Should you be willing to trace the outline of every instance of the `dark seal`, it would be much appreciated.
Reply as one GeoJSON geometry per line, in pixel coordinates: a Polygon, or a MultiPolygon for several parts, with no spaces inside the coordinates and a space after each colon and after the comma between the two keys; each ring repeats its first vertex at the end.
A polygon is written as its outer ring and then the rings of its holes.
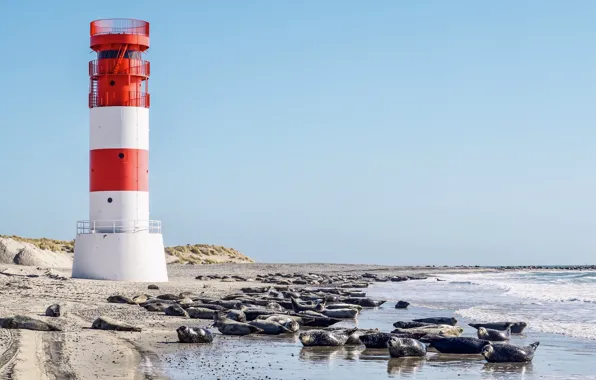
{"type": "Polygon", "coordinates": [[[535,342],[527,346],[518,346],[510,344],[501,343],[497,344],[491,344],[483,347],[481,353],[488,362],[493,363],[529,362],[533,360],[534,354],[540,342],[535,342]]]}
{"type": "Polygon", "coordinates": [[[449,337],[441,339],[434,339],[430,341],[429,345],[441,353],[456,354],[481,354],[483,347],[490,344],[489,340],[485,340],[469,337],[449,337]]]}
{"type": "Polygon", "coordinates": [[[184,343],[211,343],[213,340],[213,336],[210,330],[198,327],[194,327],[180,326],[176,331],[178,336],[179,342],[184,343]]]}

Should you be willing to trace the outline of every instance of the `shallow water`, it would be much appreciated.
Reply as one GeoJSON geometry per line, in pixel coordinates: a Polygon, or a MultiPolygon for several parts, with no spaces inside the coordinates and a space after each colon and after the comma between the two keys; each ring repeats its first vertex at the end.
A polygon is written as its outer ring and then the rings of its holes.
{"type": "MultiPolygon", "coordinates": [[[[466,325],[471,322],[495,320],[511,319],[524,320],[530,323],[522,335],[514,335],[510,343],[522,345],[537,341],[541,341],[531,364],[489,364],[480,356],[447,355],[430,352],[425,359],[391,359],[387,350],[367,349],[363,346],[327,347],[304,348],[298,339],[298,334],[274,336],[255,335],[244,337],[223,336],[215,329],[217,343],[206,345],[179,345],[181,350],[166,356],[164,371],[172,379],[347,379],[417,378],[422,379],[596,379],[596,341],[573,336],[592,336],[590,319],[595,315],[575,304],[571,306],[557,299],[556,287],[547,286],[549,293],[534,295],[540,288],[531,290],[529,298],[523,291],[523,281],[527,281],[529,290],[538,281],[544,281],[548,286],[559,279],[545,279],[544,275],[523,273],[438,276],[447,281],[439,282],[433,279],[395,283],[375,283],[365,290],[370,297],[389,300],[382,307],[364,310],[357,320],[347,320],[333,326],[357,326],[363,328],[377,328],[385,332],[392,331],[394,321],[433,316],[455,316],[465,330],[463,336],[475,336],[476,330],[466,325]],[[406,300],[412,303],[408,309],[394,309],[397,300],[406,300]],[[510,291],[517,288],[517,294],[510,291]]],[[[571,293],[571,298],[580,298],[567,287],[561,291],[571,293]]],[[[580,301],[583,306],[595,304],[580,301]]]]}

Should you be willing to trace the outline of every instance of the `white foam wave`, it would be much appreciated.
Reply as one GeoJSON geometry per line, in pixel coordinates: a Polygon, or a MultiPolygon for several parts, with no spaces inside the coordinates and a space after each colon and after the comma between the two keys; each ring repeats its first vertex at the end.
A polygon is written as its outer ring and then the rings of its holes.
{"type": "Polygon", "coordinates": [[[456,310],[455,313],[469,319],[479,322],[521,321],[531,321],[527,328],[529,330],[556,334],[560,334],[579,338],[596,340],[596,324],[593,322],[570,322],[551,320],[546,319],[545,316],[528,315],[526,316],[513,312],[509,313],[493,310],[483,306],[475,306],[465,309],[456,310]]]}
{"type": "Polygon", "coordinates": [[[550,302],[577,302],[596,303],[596,283],[592,282],[580,282],[569,279],[554,279],[549,282],[545,282],[530,278],[521,278],[519,271],[518,273],[491,274],[464,274],[443,276],[452,284],[460,284],[469,283],[484,288],[501,289],[508,295],[526,299],[531,299],[550,302]]]}

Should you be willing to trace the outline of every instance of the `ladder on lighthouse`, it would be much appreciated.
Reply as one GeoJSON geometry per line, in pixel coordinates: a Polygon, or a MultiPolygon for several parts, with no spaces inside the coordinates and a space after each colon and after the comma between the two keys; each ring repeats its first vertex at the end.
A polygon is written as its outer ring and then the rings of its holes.
{"type": "Polygon", "coordinates": [[[114,74],[118,74],[119,69],[123,60],[125,52],[126,52],[128,44],[122,44],[118,52],[118,56],[116,64],[114,68],[114,74]]]}

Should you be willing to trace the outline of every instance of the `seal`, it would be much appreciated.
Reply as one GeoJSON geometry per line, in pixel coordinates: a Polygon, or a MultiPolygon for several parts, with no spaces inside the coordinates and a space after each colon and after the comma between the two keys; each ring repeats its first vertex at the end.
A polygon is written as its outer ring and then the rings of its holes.
{"type": "Polygon", "coordinates": [[[214,314],[214,322],[213,327],[215,327],[224,335],[236,335],[241,336],[248,335],[252,333],[259,333],[263,331],[263,330],[255,326],[253,326],[247,323],[234,321],[227,318],[225,316],[219,315],[217,311],[215,316],[214,314]]]}
{"type": "Polygon", "coordinates": [[[348,329],[341,331],[333,331],[317,329],[306,331],[299,333],[299,339],[304,347],[319,346],[344,346],[349,337],[356,329],[348,329]]]}
{"type": "Polygon", "coordinates": [[[325,309],[325,301],[321,302],[314,305],[310,305],[300,304],[295,298],[291,297],[292,307],[292,308],[294,312],[310,311],[315,311],[319,312],[325,309]]]}
{"type": "Polygon", "coordinates": [[[509,327],[512,334],[521,334],[526,327],[527,327],[527,323],[522,321],[517,322],[502,322],[480,323],[469,323],[468,325],[474,328],[478,329],[479,327],[483,327],[496,330],[501,330],[501,331],[505,330],[509,327]]]}
{"type": "Polygon", "coordinates": [[[179,316],[188,318],[188,314],[185,309],[184,309],[179,305],[175,304],[177,305],[172,305],[168,306],[165,310],[165,315],[172,316],[179,316]]]}
{"type": "Polygon", "coordinates": [[[27,316],[21,315],[16,315],[8,317],[0,318],[0,327],[6,329],[24,329],[38,331],[62,331],[60,328],[44,321],[38,320],[27,316]]]}
{"type": "Polygon", "coordinates": [[[343,300],[343,302],[348,303],[359,305],[363,307],[379,307],[385,303],[387,301],[383,300],[374,300],[370,298],[366,297],[367,298],[353,297],[348,297],[343,300]]]}
{"type": "Polygon", "coordinates": [[[394,335],[390,333],[378,332],[374,332],[376,333],[363,334],[359,336],[360,341],[368,348],[387,348],[387,343],[394,335]]]}
{"type": "Polygon", "coordinates": [[[422,357],[426,356],[427,350],[426,345],[419,341],[414,339],[409,338],[405,338],[391,337],[387,343],[387,348],[388,346],[390,356],[394,358],[407,357],[422,357]]]}
{"type": "Polygon", "coordinates": [[[213,310],[200,307],[191,307],[187,309],[186,310],[186,311],[189,317],[193,319],[213,319],[215,311],[213,310]]]}
{"type": "Polygon", "coordinates": [[[290,322],[294,322],[297,324],[296,331],[298,330],[300,326],[306,323],[310,322],[314,320],[314,318],[306,317],[302,317],[286,315],[261,315],[256,318],[256,320],[268,320],[276,322],[282,324],[290,329],[294,329],[294,327],[289,327],[290,322]]]}
{"type": "Polygon", "coordinates": [[[250,325],[258,328],[263,331],[258,332],[262,334],[276,335],[284,333],[291,333],[292,331],[281,324],[277,322],[265,320],[254,320],[247,323],[250,325]]]}
{"type": "Polygon", "coordinates": [[[45,315],[51,317],[60,317],[61,313],[61,308],[59,304],[53,304],[48,307],[45,312],[45,315]]]}
{"type": "Polygon", "coordinates": [[[246,322],[247,318],[244,312],[240,310],[236,310],[232,309],[227,312],[226,317],[232,320],[240,322],[246,322]]]}
{"type": "Polygon", "coordinates": [[[503,331],[485,328],[486,327],[479,327],[477,330],[477,334],[478,338],[491,341],[504,341],[509,340],[511,336],[511,331],[509,327],[507,330],[503,331]]]}
{"type": "Polygon", "coordinates": [[[178,336],[179,342],[184,343],[211,343],[213,340],[213,336],[210,330],[198,327],[194,327],[180,326],[176,331],[178,336]]]}
{"type": "Polygon", "coordinates": [[[93,321],[91,328],[94,329],[106,330],[119,331],[130,331],[141,332],[142,330],[141,328],[122,322],[116,320],[112,318],[105,316],[101,316],[93,321]]]}
{"type": "Polygon", "coordinates": [[[424,322],[403,321],[398,321],[393,324],[394,327],[398,328],[407,329],[420,327],[429,326],[436,326],[437,324],[430,323],[424,322]]]}
{"type": "Polygon", "coordinates": [[[346,341],[345,345],[363,345],[362,341],[360,340],[360,336],[366,334],[371,334],[379,332],[378,328],[376,329],[363,329],[357,328],[355,332],[353,329],[349,329],[344,327],[327,327],[323,330],[330,331],[344,331],[348,330],[353,331],[349,336],[348,340],[346,341]]]}
{"type": "Polygon", "coordinates": [[[451,317],[431,317],[427,318],[414,319],[411,321],[418,322],[423,322],[435,324],[443,324],[455,326],[458,322],[455,318],[451,317]]]}
{"type": "Polygon", "coordinates": [[[490,341],[469,337],[448,337],[446,338],[430,340],[430,346],[434,348],[441,353],[456,354],[480,354],[484,346],[489,345],[490,341]]]}
{"type": "Polygon", "coordinates": [[[395,306],[396,309],[406,309],[410,304],[409,302],[400,300],[400,301],[397,302],[395,306]]]}
{"type": "Polygon", "coordinates": [[[325,307],[327,310],[332,309],[339,309],[352,308],[356,309],[360,311],[364,308],[363,307],[359,305],[344,303],[334,303],[330,304],[326,304],[326,307],[325,307]]]}
{"type": "Polygon", "coordinates": [[[328,317],[337,318],[347,319],[354,318],[359,314],[358,310],[354,308],[347,308],[343,309],[327,309],[322,311],[321,314],[322,314],[328,317]]]}
{"type": "Polygon", "coordinates": [[[483,347],[481,353],[488,362],[493,363],[518,362],[528,362],[532,361],[536,350],[540,343],[538,341],[526,346],[518,346],[504,343],[494,344],[490,344],[483,347]]]}
{"type": "Polygon", "coordinates": [[[440,335],[448,337],[458,337],[463,333],[464,329],[460,326],[442,325],[429,325],[431,326],[426,326],[404,329],[399,328],[394,330],[393,333],[418,333],[426,335],[429,334],[440,335]]]}

